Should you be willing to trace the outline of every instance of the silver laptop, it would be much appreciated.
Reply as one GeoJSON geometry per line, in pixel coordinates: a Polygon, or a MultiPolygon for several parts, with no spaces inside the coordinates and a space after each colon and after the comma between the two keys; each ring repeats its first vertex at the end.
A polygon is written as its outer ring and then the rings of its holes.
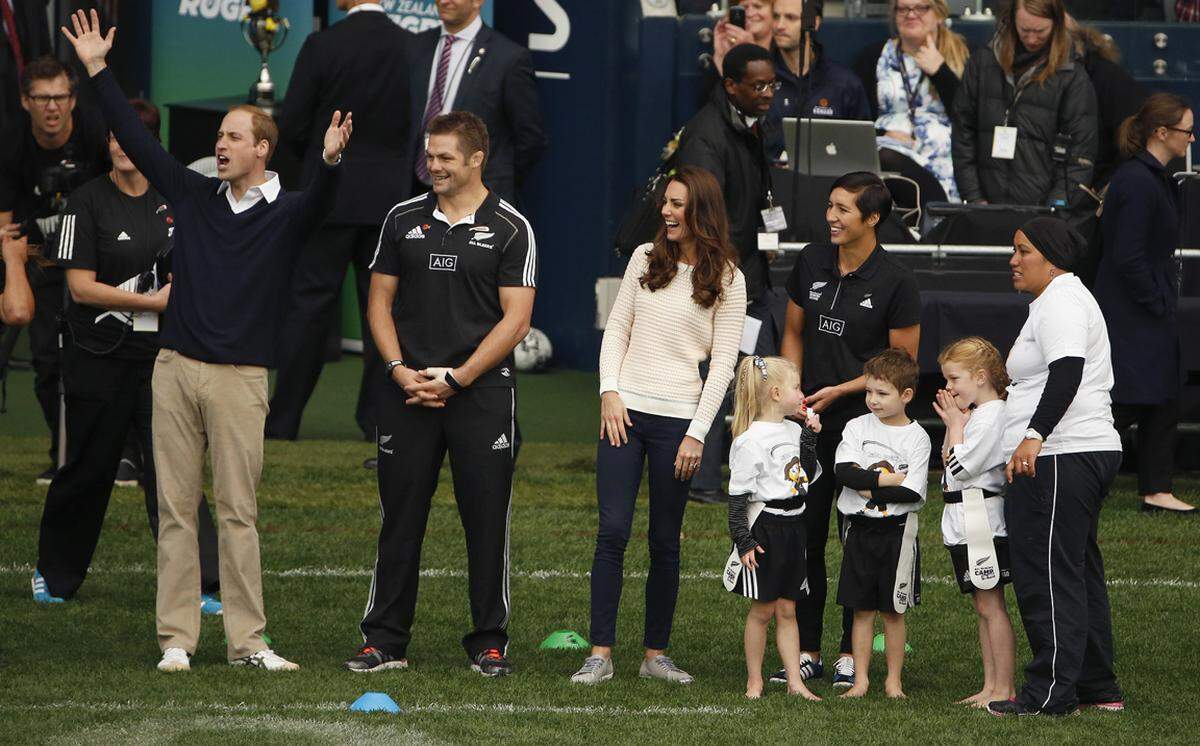
{"type": "Polygon", "coordinates": [[[870,121],[817,118],[784,118],[782,122],[785,149],[788,154],[788,167],[817,176],[838,176],[854,171],[880,172],[880,166],[874,122],[870,121]],[[797,131],[800,139],[797,145],[797,131]]]}

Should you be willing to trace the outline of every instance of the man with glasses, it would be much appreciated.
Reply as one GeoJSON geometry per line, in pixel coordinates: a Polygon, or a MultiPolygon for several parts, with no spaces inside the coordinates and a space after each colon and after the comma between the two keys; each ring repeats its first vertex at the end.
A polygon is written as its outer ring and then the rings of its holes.
{"type": "Polygon", "coordinates": [[[772,136],[768,143],[768,152],[774,158],[779,158],[785,148],[779,124],[786,117],[873,120],[867,96],[861,81],[851,70],[828,59],[815,36],[820,27],[823,9],[823,0],[807,0],[812,6],[807,9],[805,0],[775,0],[773,8],[773,32],[775,73],[781,85],[768,117],[773,126],[772,136]]]}
{"type": "MultiPolygon", "coordinates": [[[[722,85],[714,89],[710,102],[685,126],[679,152],[679,165],[693,165],[710,171],[721,185],[729,222],[730,239],[739,256],[740,267],[746,279],[747,314],[761,324],[756,353],[775,354],[778,343],[768,304],[770,284],[766,254],[758,250],[759,231],[778,229],[765,225],[762,211],[772,207],[769,166],[764,146],[764,118],[770,110],[779,86],[770,51],[754,44],[744,43],[731,48],[724,60],[722,85]]],[[[702,502],[723,501],[721,464],[728,450],[724,420],[730,403],[726,400],[705,440],[704,456],[700,467],[691,480],[690,498],[702,502]]]]}
{"type": "MultiPolygon", "coordinates": [[[[98,117],[76,108],[76,79],[74,73],[52,57],[46,56],[27,61],[21,79],[21,105],[28,116],[12,121],[0,137],[0,237],[27,234],[30,246],[53,246],[58,232],[58,214],[70,189],[106,172],[109,165],[104,130],[98,117]]],[[[51,432],[50,467],[38,476],[39,484],[50,484],[57,465],[59,360],[56,320],[63,311],[63,271],[35,260],[28,265],[28,276],[36,298],[36,311],[29,330],[35,377],[35,392],[51,432]]]]}

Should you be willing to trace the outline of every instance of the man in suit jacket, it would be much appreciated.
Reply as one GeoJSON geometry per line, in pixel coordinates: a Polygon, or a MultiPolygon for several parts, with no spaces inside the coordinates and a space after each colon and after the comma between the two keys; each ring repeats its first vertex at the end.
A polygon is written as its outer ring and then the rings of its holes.
{"type": "Polygon", "coordinates": [[[47,20],[47,0],[0,0],[0,129],[23,115],[19,92],[19,69],[38,57],[52,53],[47,20]],[[12,29],[7,25],[11,13],[12,29]]]}
{"type": "MultiPolygon", "coordinates": [[[[412,105],[407,65],[413,36],[390,20],[379,4],[357,0],[338,0],[338,7],[350,15],[327,29],[308,37],[298,55],[279,119],[281,144],[303,158],[302,183],[309,184],[320,166],[323,135],[335,108],[355,114],[355,143],[343,154],[342,179],[331,216],[311,237],[294,268],[289,303],[279,341],[279,372],[266,426],[267,438],[296,439],[302,414],[322,370],[328,340],[347,266],[354,264],[360,310],[365,312],[370,278],[369,264],[375,249],[380,226],[390,207],[409,197],[412,168],[410,113],[412,105]]],[[[363,373],[355,419],[366,437],[374,437],[373,389],[385,377],[377,351],[363,323],[363,373]]]]}
{"type": "Polygon", "coordinates": [[[414,194],[429,189],[429,175],[424,166],[425,127],[434,116],[454,110],[470,111],[480,117],[487,126],[491,147],[483,176],[484,185],[511,203],[515,201],[517,190],[533,168],[546,146],[547,138],[543,128],[530,52],[483,24],[479,15],[483,0],[436,0],[442,26],[416,35],[412,68],[414,137],[412,148],[414,159],[414,194]]]}

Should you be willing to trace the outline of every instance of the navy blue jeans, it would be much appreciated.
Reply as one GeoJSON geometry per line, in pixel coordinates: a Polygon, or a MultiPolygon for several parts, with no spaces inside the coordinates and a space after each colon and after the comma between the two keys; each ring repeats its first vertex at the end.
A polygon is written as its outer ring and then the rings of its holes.
{"type": "Polygon", "coordinates": [[[649,546],[650,568],[646,586],[646,613],[643,645],[650,649],[664,649],[668,647],[679,584],[680,556],[679,538],[690,483],[674,478],[674,464],[678,449],[690,423],[687,419],[652,415],[629,410],[632,427],[626,427],[629,443],[613,448],[606,439],[600,439],[596,464],[599,523],[595,553],[591,573],[591,644],[598,646],[613,646],[616,640],[616,622],[623,581],[623,563],[644,466],[648,465],[649,491],[649,546]]]}

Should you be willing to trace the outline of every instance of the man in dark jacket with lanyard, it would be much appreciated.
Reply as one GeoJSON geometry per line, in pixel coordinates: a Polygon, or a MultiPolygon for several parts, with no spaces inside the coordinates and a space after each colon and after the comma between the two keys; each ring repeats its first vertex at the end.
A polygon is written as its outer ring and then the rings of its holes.
{"type": "Polygon", "coordinates": [[[171,205],[176,219],[172,291],[165,311],[153,376],[153,439],[159,491],[158,575],[156,625],[163,657],[158,666],[161,672],[187,672],[200,635],[200,580],[196,526],[206,451],[211,452],[214,498],[219,529],[219,561],[227,660],[232,664],[280,672],[299,668],[272,651],[264,637],[266,621],[262,592],[256,494],[262,466],[264,425],[267,408],[267,367],[274,365],[279,315],[291,265],[304,238],[329,211],[337,188],[338,164],[350,137],[351,115],[335,112],[324,139],[324,167],[307,191],[283,192],[276,173],[265,171],[278,137],[273,120],[262,110],[249,105],[236,106],[223,118],[215,147],[219,179],[208,178],[187,169],[167,153],[139,120],[104,61],[115,37],[115,27],[103,36],[95,9],[89,19],[81,10],[72,17],[73,33],[63,29],[95,85],[110,129],[128,157],[171,205]]]}
{"type": "Polygon", "coordinates": [[[376,563],[361,629],[364,645],[344,666],[352,672],[366,672],[405,668],[416,604],[422,541],[442,462],[449,451],[456,501],[466,536],[472,631],[462,639],[473,669],[490,678],[512,672],[507,656],[509,609],[509,534],[516,427],[513,349],[528,333],[535,294],[537,263],[536,241],[527,220],[481,181],[490,145],[484,121],[469,112],[453,112],[434,118],[428,126],[426,169],[433,179],[432,191],[396,205],[385,218],[372,268],[368,320],[388,376],[379,382],[378,477],[382,518],[376,563]]]}
{"type": "MultiPolygon", "coordinates": [[[[772,207],[769,167],[764,148],[764,117],[770,109],[778,86],[770,52],[754,44],[745,43],[734,47],[725,55],[723,84],[715,89],[708,104],[685,126],[677,163],[705,168],[715,176],[722,189],[729,222],[731,242],[739,255],[739,266],[745,277],[748,313],[761,325],[755,353],[766,355],[775,354],[778,347],[777,336],[768,304],[770,283],[767,255],[758,249],[759,230],[780,230],[779,226],[764,226],[764,211],[772,207]]],[[[707,437],[702,464],[692,479],[692,497],[703,502],[718,501],[721,495],[721,464],[727,454],[725,417],[729,408],[728,396],[707,437]]]]}

